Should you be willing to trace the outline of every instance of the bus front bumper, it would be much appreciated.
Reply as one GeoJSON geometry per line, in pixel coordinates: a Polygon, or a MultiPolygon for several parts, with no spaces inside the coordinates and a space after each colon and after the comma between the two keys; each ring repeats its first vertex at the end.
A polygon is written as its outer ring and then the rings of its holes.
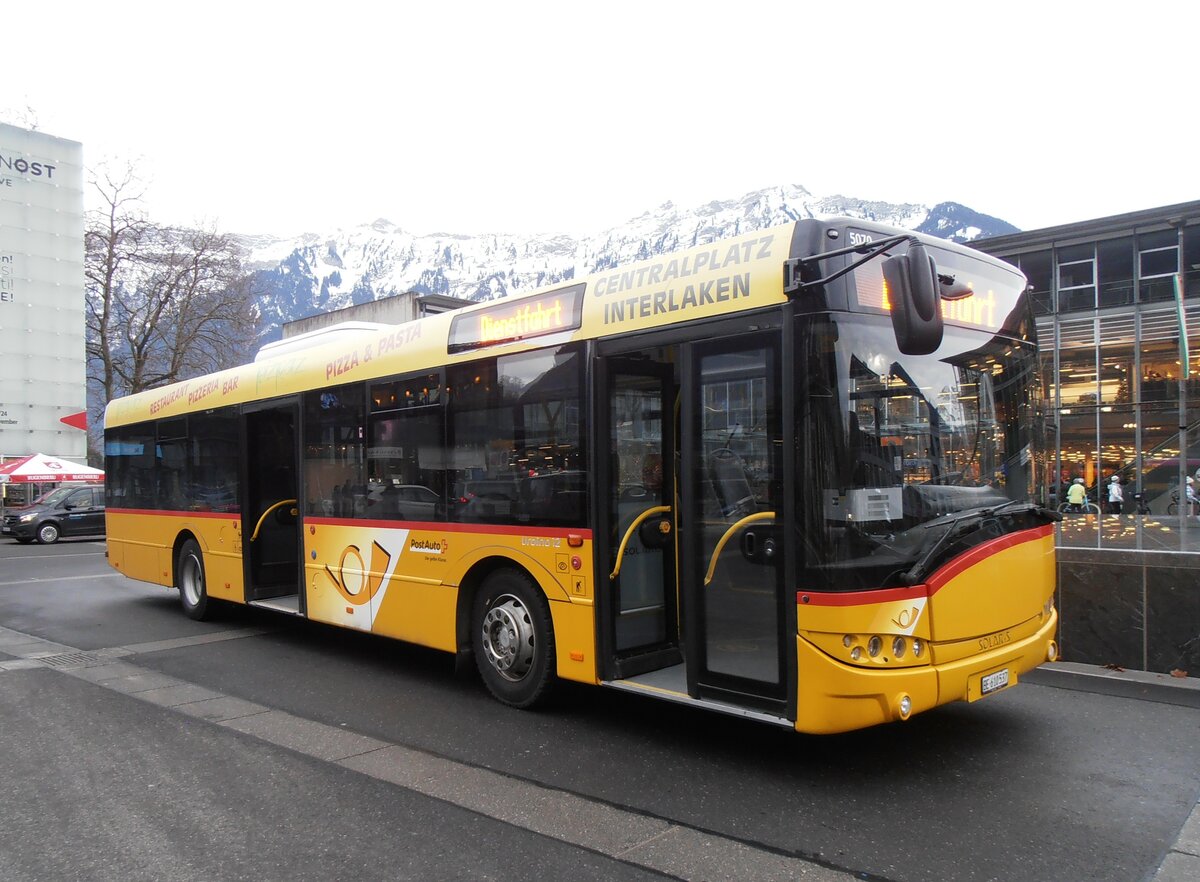
{"type": "Polygon", "coordinates": [[[1004,646],[945,663],[892,669],[850,666],[832,658],[799,635],[797,639],[798,680],[796,731],[817,734],[832,734],[907,719],[916,713],[958,700],[973,701],[1016,685],[1020,676],[1057,656],[1055,639],[1058,617],[1055,610],[1035,633],[1004,646]]]}

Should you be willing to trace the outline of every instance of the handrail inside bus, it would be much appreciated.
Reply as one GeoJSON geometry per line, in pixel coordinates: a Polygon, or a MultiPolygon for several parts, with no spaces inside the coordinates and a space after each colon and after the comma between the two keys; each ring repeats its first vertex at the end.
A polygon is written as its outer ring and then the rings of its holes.
{"type": "Polygon", "coordinates": [[[646,520],[656,514],[668,513],[671,509],[669,505],[651,507],[639,515],[628,527],[620,544],[613,571],[609,575],[610,582],[615,580],[620,570],[627,545],[634,531],[646,520]]]}
{"type": "Polygon", "coordinates": [[[708,586],[712,580],[715,570],[717,560],[724,547],[732,535],[747,524],[763,520],[775,519],[775,511],[755,513],[742,518],[737,521],[728,528],[715,547],[704,581],[704,585],[708,586]]]}
{"type": "MultiPolygon", "coordinates": [[[[286,499],[278,502],[266,509],[258,521],[250,539],[251,543],[256,540],[260,531],[262,525],[268,516],[276,509],[288,504],[297,505],[298,499],[286,499]]],[[[294,516],[298,514],[297,510],[293,509],[291,513],[294,516]]]]}

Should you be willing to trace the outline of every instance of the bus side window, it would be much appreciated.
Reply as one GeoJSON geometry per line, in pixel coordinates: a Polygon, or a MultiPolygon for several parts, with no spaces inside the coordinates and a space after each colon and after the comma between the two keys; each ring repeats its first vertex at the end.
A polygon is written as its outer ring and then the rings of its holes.
{"type": "Polygon", "coordinates": [[[582,360],[577,346],[561,346],[508,356],[482,359],[451,368],[446,379],[451,395],[448,425],[447,480],[451,489],[451,518],[463,522],[546,524],[581,523],[586,506],[586,493],[568,475],[579,471],[584,460],[582,437],[582,360]],[[571,507],[558,511],[556,499],[571,507]]]}
{"type": "Polygon", "coordinates": [[[579,471],[569,471],[526,478],[521,483],[520,496],[521,520],[528,523],[574,526],[582,524],[585,514],[586,488],[586,473],[579,471]]]}
{"type": "Polygon", "coordinates": [[[446,513],[446,463],[444,437],[444,391],[440,373],[426,373],[399,379],[388,379],[371,385],[369,392],[370,413],[367,457],[368,477],[367,518],[427,522],[444,520],[446,513]]]}
{"type": "Polygon", "coordinates": [[[321,389],[304,394],[304,432],[305,514],[348,518],[365,516],[368,490],[364,473],[364,387],[358,384],[321,389]]]}

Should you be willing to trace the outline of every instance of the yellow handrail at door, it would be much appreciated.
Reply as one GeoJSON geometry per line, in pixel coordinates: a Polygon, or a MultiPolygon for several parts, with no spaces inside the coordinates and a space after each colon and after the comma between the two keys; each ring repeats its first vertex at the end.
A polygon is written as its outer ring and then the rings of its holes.
{"type": "MultiPolygon", "coordinates": [[[[298,499],[288,499],[282,500],[274,504],[264,511],[257,523],[250,540],[251,542],[255,541],[266,518],[270,514],[276,509],[288,504],[297,505],[298,499]]],[[[298,510],[293,508],[290,515],[298,516],[298,510]]]]}

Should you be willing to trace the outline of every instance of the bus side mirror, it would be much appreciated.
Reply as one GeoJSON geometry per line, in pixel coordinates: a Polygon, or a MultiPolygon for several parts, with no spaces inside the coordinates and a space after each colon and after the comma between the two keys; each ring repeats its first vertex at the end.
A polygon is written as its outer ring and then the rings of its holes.
{"type": "Polygon", "coordinates": [[[922,244],[912,244],[905,255],[892,256],[883,262],[882,269],[886,285],[892,321],[898,348],[903,354],[922,355],[934,352],[941,344],[944,329],[940,304],[940,285],[935,262],[922,244]]]}

